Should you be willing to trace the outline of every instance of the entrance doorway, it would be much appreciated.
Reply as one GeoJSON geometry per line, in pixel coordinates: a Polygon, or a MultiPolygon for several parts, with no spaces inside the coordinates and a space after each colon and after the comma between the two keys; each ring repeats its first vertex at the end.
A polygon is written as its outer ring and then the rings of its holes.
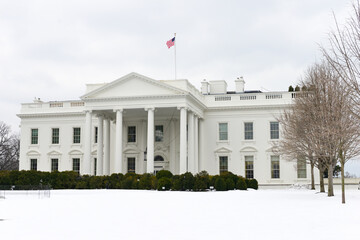
{"type": "Polygon", "coordinates": [[[165,162],[163,157],[159,155],[158,155],[154,157],[154,173],[156,176],[157,172],[158,172],[165,169],[165,162]]]}

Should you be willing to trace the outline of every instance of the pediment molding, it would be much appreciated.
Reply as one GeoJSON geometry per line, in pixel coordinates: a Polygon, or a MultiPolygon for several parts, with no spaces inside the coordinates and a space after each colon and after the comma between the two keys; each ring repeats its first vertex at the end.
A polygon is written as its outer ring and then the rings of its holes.
{"type": "Polygon", "coordinates": [[[184,90],[177,88],[167,84],[147,77],[137,73],[133,72],[132,72],[101,87],[93,90],[86,94],[80,97],[84,100],[92,97],[97,98],[96,96],[109,90],[113,89],[113,88],[132,80],[133,79],[138,79],[145,82],[158,87],[164,89],[170,90],[173,94],[178,95],[184,94],[185,92],[184,90]]]}
{"type": "Polygon", "coordinates": [[[213,152],[218,153],[230,153],[233,151],[229,148],[225,147],[222,147],[218,148],[213,152]]]}
{"type": "Polygon", "coordinates": [[[249,146],[245,146],[247,147],[242,147],[244,148],[240,149],[240,152],[258,152],[258,151],[255,147],[249,146]]]}

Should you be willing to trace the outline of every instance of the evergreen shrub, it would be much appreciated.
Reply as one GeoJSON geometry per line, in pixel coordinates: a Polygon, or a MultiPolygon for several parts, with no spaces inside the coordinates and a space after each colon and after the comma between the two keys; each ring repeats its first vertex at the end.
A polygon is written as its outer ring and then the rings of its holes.
{"type": "Polygon", "coordinates": [[[223,177],[220,177],[216,178],[215,184],[214,188],[215,186],[216,191],[226,191],[227,189],[226,183],[223,177]]]}
{"type": "Polygon", "coordinates": [[[160,179],[164,177],[171,179],[173,176],[173,175],[170,171],[166,170],[159,170],[161,171],[157,172],[156,177],[158,179],[160,179]]]}
{"type": "Polygon", "coordinates": [[[170,190],[172,185],[172,183],[170,179],[171,178],[163,177],[159,179],[157,183],[157,190],[162,191],[166,190],[170,190]],[[164,186],[164,190],[163,188],[164,186]]]}

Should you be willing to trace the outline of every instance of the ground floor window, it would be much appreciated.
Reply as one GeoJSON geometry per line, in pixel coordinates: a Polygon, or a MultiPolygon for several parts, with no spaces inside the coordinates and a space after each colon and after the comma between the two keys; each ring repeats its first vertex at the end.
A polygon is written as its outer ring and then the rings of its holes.
{"type": "Polygon", "coordinates": [[[35,170],[36,172],[37,168],[37,159],[30,159],[30,170],[35,170]]]}
{"type": "Polygon", "coordinates": [[[128,169],[127,167],[128,173],[135,173],[135,158],[127,158],[128,164],[128,169]]]}
{"type": "Polygon", "coordinates": [[[73,171],[79,173],[80,173],[80,158],[73,158],[73,171]]]}
{"type": "Polygon", "coordinates": [[[58,159],[57,158],[53,158],[52,160],[51,158],[51,170],[52,172],[57,171],[58,171],[58,159]]]}
{"type": "Polygon", "coordinates": [[[229,171],[228,170],[228,157],[226,156],[220,156],[219,159],[219,167],[220,165],[219,169],[220,173],[225,172],[229,171]]]}
{"type": "Polygon", "coordinates": [[[254,177],[254,161],[253,163],[254,157],[252,156],[245,156],[245,177],[249,179],[255,178],[254,177]]]}
{"type": "Polygon", "coordinates": [[[97,158],[94,158],[94,174],[96,177],[97,171],[97,158]]]}
{"type": "Polygon", "coordinates": [[[273,155],[275,156],[271,156],[271,178],[280,178],[280,157],[277,155],[273,155]]]}
{"type": "Polygon", "coordinates": [[[306,178],[307,173],[306,170],[306,161],[303,159],[298,159],[297,164],[297,177],[300,178],[306,178]]]}

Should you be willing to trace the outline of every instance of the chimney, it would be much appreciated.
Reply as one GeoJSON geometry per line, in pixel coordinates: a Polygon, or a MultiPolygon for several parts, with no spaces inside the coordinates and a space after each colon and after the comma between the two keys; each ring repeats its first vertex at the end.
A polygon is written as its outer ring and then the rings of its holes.
{"type": "Polygon", "coordinates": [[[235,80],[236,92],[237,93],[243,93],[244,91],[244,86],[245,82],[242,76],[240,77],[235,80]]]}
{"type": "Polygon", "coordinates": [[[209,83],[205,80],[207,79],[204,79],[201,84],[201,92],[203,95],[207,95],[209,92],[209,83]]]}

